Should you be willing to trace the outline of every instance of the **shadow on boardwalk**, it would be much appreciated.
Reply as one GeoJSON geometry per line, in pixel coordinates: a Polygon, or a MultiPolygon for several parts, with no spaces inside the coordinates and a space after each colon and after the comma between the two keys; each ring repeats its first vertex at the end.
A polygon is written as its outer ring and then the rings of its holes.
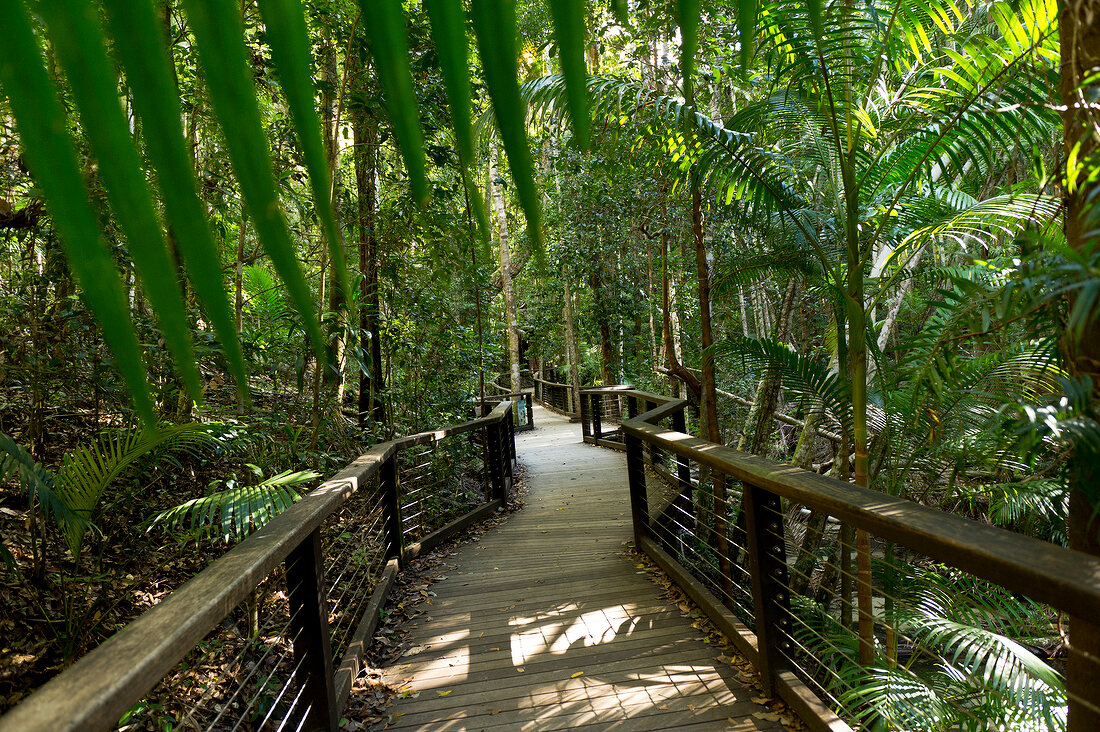
{"type": "Polygon", "coordinates": [[[778,724],[752,717],[763,708],[751,702],[752,692],[733,678],[729,666],[716,660],[718,650],[702,642],[702,637],[628,556],[631,536],[624,457],[618,453],[581,444],[579,427],[536,407],[536,430],[516,437],[518,456],[527,469],[528,506],[448,560],[456,569],[432,588],[437,595],[429,613],[418,618],[409,642],[424,649],[384,670],[387,682],[417,695],[395,702],[392,729],[439,730],[659,730],[782,730],[778,724]]]}

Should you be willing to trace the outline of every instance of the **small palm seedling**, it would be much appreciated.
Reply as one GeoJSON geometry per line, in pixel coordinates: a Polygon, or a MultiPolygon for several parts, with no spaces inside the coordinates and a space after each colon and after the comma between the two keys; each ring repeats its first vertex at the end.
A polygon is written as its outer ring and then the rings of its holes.
{"type": "MultiPolygon", "coordinates": [[[[320,476],[315,471],[283,471],[254,485],[241,484],[235,475],[224,482],[224,488],[158,513],[149,520],[149,530],[161,525],[167,532],[184,539],[220,539],[227,544],[242,540],[299,500],[301,496],[295,488],[311,481],[320,476]]],[[[262,585],[251,592],[245,602],[250,638],[255,639],[259,632],[259,609],[262,585]]],[[[256,477],[262,477],[264,470],[253,464],[246,465],[256,477]]],[[[215,481],[210,487],[216,487],[220,481],[215,481]]]]}
{"type": "MultiPolygon", "coordinates": [[[[242,540],[288,508],[302,496],[294,488],[319,477],[318,472],[307,471],[284,471],[253,485],[242,484],[235,476],[224,481],[224,488],[158,513],[149,521],[149,529],[160,526],[171,533],[199,539],[219,537],[227,543],[242,540]]],[[[247,464],[256,477],[262,476],[262,471],[258,466],[247,464]]]]}

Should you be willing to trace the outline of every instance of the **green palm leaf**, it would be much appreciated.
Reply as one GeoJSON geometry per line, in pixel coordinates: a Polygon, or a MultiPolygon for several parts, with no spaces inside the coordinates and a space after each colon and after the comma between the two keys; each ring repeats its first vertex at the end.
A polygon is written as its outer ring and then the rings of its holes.
{"type": "Polygon", "coordinates": [[[5,41],[0,44],[0,79],[11,105],[27,162],[42,190],[73,272],[83,291],[83,297],[100,322],[105,339],[115,356],[119,370],[135,402],[135,409],[148,424],[154,423],[154,413],[139,347],[131,321],[124,288],[114,260],[100,236],[95,215],[91,208],[68,131],[67,117],[58,100],[56,88],[47,75],[43,58],[23,2],[9,2],[5,8],[5,41]]]}
{"type": "Polygon", "coordinates": [[[149,527],[161,526],[170,532],[192,531],[199,535],[208,534],[220,529],[221,538],[228,543],[242,539],[258,529],[301,498],[294,488],[320,476],[314,471],[284,471],[255,485],[243,487],[230,480],[227,488],[200,498],[193,499],[156,515],[149,520],[149,527]]]}
{"type": "Polygon", "coordinates": [[[531,156],[526,133],[526,109],[517,84],[518,73],[515,41],[516,35],[516,11],[514,3],[504,0],[472,0],[471,15],[478,42],[478,48],[497,125],[528,226],[530,240],[540,251],[542,243],[539,197],[535,184],[531,156]]]}
{"type": "Polygon", "coordinates": [[[340,291],[345,294],[345,302],[353,304],[343,244],[336,225],[330,194],[332,182],[329,168],[326,163],[319,121],[314,102],[314,88],[309,74],[311,58],[308,32],[302,5],[294,0],[260,0],[259,7],[263,16],[269,44],[280,75],[281,84],[294,120],[294,124],[309,172],[314,201],[328,245],[333,269],[340,291]]]}
{"type": "MultiPolygon", "coordinates": [[[[113,45],[131,88],[134,108],[147,130],[144,140],[149,159],[157,175],[161,196],[176,248],[188,272],[191,285],[224,350],[229,367],[240,392],[248,397],[246,370],[220,268],[220,255],[211,235],[204,206],[198,197],[195,178],[181,124],[182,112],[171,66],[171,55],[164,39],[163,26],[150,0],[103,0],[111,33],[115,39],[126,39],[113,45]]],[[[102,164],[110,165],[114,161],[107,159],[102,164]]]]}
{"type": "Polygon", "coordinates": [[[217,0],[184,0],[184,5],[196,37],[199,55],[206,73],[210,97],[225,137],[231,162],[260,240],[300,314],[319,362],[326,361],[325,344],[314,309],[314,302],[302,273],[277,194],[271,161],[243,41],[244,33],[239,6],[217,0]]]}
{"type": "Polygon", "coordinates": [[[136,430],[125,430],[103,436],[92,442],[81,446],[64,456],[56,476],[55,491],[58,497],[80,520],[74,522],[65,517],[62,524],[70,552],[77,558],[89,522],[99,502],[110,486],[140,459],[161,448],[192,451],[219,443],[210,431],[215,425],[191,423],[136,430]]]}
{"type": "Polygon", "coordinates": [[[96,8],[89,4],[76,13],[71,4],[50,0],[39,5],[46,20],[53,47],[69,81],[71,90],[81,114],[84,130],[100,163],[99,168],[110,200],[128,242],[137,272],[160,323],[162,333],[192,400],[201,400],[201,386],[184,305],[174,265],[169,255],[153,203],[151,192],[142,174],[141,163],[120,105],[96,8]]]}
{"type": "Polygon", "coordinates": [[[400,0],[360,0],[366,34],[369,40],[372,54],[377,62],[378,74],[387,98],[386,108],[391,118],[409,175],[413,199],[422,204],[427,201],[430,193],[426,175],[423,139],[417,115],[418,103],[413,90],[408,58],[409,53],[405,30],[403,7],[400,0]]]}

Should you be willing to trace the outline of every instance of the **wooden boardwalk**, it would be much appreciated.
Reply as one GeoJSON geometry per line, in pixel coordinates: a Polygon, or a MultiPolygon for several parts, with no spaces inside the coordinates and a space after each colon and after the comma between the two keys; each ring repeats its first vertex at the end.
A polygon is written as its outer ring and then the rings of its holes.
{"type": "Polygon", "coordinates": [[[479,539],[461,548],[447,563],[459,568],[432,588],[438,594],[429,615],[421,617],[409,641],[425,649],[384,670],[386,680],[418,695],[395,702],[392,729],[445,731],[528,730],[782,730],[781,725],[752,716],[766,709],[750,701],[754,693],[734,679],[728,665],[717,661],[718,650],[703,643],[701,634],[660,596],[661,591],[626,555],[631,534],[624,455],[581,443],[579,426],[536,406],[534,431],[517,435],[517,453],[527,470],[528,506],[479,539]]]}

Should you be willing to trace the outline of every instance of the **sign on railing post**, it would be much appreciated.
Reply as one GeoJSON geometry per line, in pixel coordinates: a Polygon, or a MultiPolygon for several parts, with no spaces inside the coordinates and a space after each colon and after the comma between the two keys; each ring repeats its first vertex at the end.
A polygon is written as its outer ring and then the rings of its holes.
{"type": "Polygon", "coordinates": [[[765,693],[773,695],[776,676],[781,661],[780,648],[790,653],[790,629],[789,572],[786,562],[783,535],[783,518],[779,497],[775,494],[745,482],[743,486],[742,510],[746,520],[746,536],[753,594],[756,631],[759,653],[759,668],[765,693]]]}
{"type": "Polygon", "coordinates": [[[385,514],[386,536],[386,559],[398,558],[403,567],[404,562],[402,518],[399,499],[398,474],[396,463],[396,452],[382,462],[379,472],[379,483],[383,498],[383,507],[385,514]]]}
{"type": "Polygon", "coordinates": [[[527,392],[529,393],[524,393],[523,397],[526,404],[526,409],[527,429],[534,429],[533,410],[533,393],[527,392]]]}
{"type": "Polygon", "coordinates": [[[309,709],[304,728],[311,730],[321,729],[333,731],[339,728],[339,711],[336,704],[327,602],[323,576],[323,559],[320,534],[320,529],[316,529],[286,557],[286,577],[293,643],[293,653],[298,665],[299,678],[303,688],[303,700],[309,709]]]}
{"type": "Polygon", "coordinates": [[[637,437],[624,433],[631,510],[635,539],[635,547],[640,550],[642,538],[649,534],[649,515],[645,468],[642,450],[642,441],[637,437]]]}

